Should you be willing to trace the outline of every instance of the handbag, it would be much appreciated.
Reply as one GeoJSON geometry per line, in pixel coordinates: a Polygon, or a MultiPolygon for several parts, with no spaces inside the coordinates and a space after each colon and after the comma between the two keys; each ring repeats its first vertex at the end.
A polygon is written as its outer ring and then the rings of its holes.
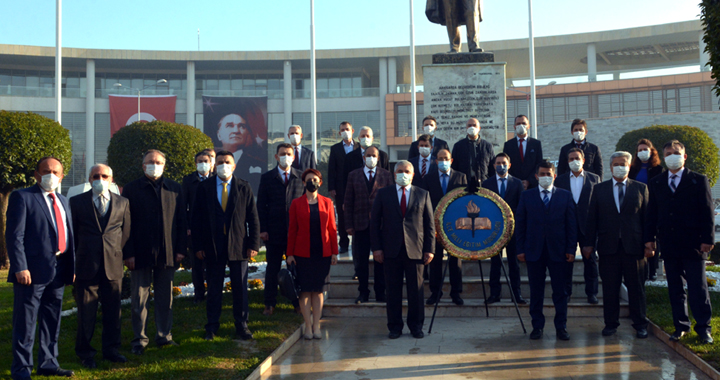
{"type": "Polygon", "coordinates": [[[295,264],[287,265],[287,268],[283,268],[279,271],[278,276],[278,283],[281,295],[285,297],[293,303],[299,300],[299,296],[298,298],[299,291],[296,279],[297,277],[295,264]]]}

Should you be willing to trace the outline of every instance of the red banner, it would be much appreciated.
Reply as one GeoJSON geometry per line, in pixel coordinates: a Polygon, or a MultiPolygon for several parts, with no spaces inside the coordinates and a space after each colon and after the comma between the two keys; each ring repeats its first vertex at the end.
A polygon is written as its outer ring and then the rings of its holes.
{"type": "Polygon", "coordinates": [[[111,136],[123,127],[139,120],[144,121],[163,120],[161,121],[175,122],[176,95],[166,96],[142,96],[139,98],[135,96],[109,95],[109,102],[111,125],[111,136]]]}

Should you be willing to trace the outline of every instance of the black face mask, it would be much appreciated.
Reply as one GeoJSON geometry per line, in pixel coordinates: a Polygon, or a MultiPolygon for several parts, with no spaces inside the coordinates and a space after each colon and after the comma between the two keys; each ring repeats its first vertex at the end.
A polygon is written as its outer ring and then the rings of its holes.
{"type": "Polygon", "coordinates": [[[306,190],[310,192],[315,192],[318,190],[319,186],[319,184],[318,183],[311,180],[308,180],[305,185],[306,190]]]}

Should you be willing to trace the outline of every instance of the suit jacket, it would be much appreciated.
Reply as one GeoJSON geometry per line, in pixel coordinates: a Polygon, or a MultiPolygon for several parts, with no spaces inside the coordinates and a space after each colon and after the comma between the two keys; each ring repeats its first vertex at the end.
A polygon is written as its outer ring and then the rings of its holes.
{"type": "MultiPolygon", "coordinates": [[[[314,152],[305,146],[301,146],[300,161],[300,167],[296,169],[302,174],[305,170],[310,168],[314,169],[318,168],[315,160],[315,156],[314,152]]],[[[292,148],[295,149],[295,147],[292,148]]]]}
{"type": "Polygon", "coordinates": [[[649,195],[648,214],[646,224],[646,241],[654,241],[656,237],[662,250],[663,257],[667,258],[707,260],[707,254],[700,251],[700,244],[714,244],[715,240],[714,231],[714,217],[713,202],[707,177],[683,167],[682,176],[674,194],[668,185],[669,171],[666,171],[650,180],[648,185],[649,195]]]}
{"type": "Polygon", "coordinates": [[[492,145],[487,141],[479,137],[479,154],[473,161],[473,151],[474,143],[466,137],[455,143],[452,150],[453,163],[452,164],[452,169],[462,172],[467,176],[468,180],[473,177],[477,180],[481,182],[485,180],[492,169],[490,168],[494,153],[492,145]]]}
{"type": "Polygon", "coordinates": [[[575,205],[571,193],[553,186],[551,198],[548,207],[545,207],[538,187],[526,190],[521,195],[517,210],[515,214],[516,221],[515,234],[518,254],[524,253],[527,261],[538,261],[546,244],[550,260],[557,262],[566,261],[566,254],[575,254],[577,241],[577,222],[575,216],[575,205]]]}
{"type": "Polygon", "coordinates": [[[289,176],[288,185],[284,185],[284,178],[280,174],[277,166],[262,175],[257,198],[257,210],[260,226],[260,232],[267,232],[270,238],[265,244],[286,246],[287,242],[288,221],[290,206],[295,199],[303,195],[304,191],[304,186],[301,180],[302,172],[296,169],[291,168],[289,176]]]}
{"type": "MultiPolygon", "coordinates": [[[[429,172],[422,180],[421,187],[429,192],[433,209],[434,210],[444,195],[440,178],[440,174],[438,169],[434,167],[434,170],[429,172]]],[[[467,187],[467,182],[465,174],[451,169],[449,179],[448,177],[447,192],[459,187],[467,187]]]]}
{"type": "MultiPolygon", "coordinates": [[[[430,157],[437,158],[438,153],[441,149],[445,149],[450,150],[448,145],[446,141],[436,137],[433,137],[432,145],[433,149],[430,157]]],[[[408,154],[408,160],[415,157],[420,156],[418,146],[418,141],[411,142],[411,145],[408,154]]]]}
{"type": "MultiPolygon", "coordinates": [[[[329,191],[336,191],[338,195],[336,200],[339,204],[343,201],[344,192],[347,178],[345,172],[345,164],[346,154],[343,146],[345,142],[342,141],[331,146],[328,164],[328,174],[327,182],[329,191]]],[[[353,141],[353,150],[357,150],[360,148],[359,143],[353,141]]]]}
{"type": "MultiPolygon", "coordinates": [[[[195,197],[198,186],[201,182],[199,175],[197,171],[194,172],[183,177],[182,186],[181,184],[184,201],[185,199],[188,224],[192,217],[190,213],[195,197]]],[[[213,173],[208,173],[208,178],[212,177],[213,173]]]]}
{"type": "Polygon", "coordinates": [[[394,184],[393,175],[388,171],[382,168],[376,167],[372,191],[368,193],[368,181],[363,168],[354,170],[348,175],[348,179],[344,202],[344,212],[345,228],[360,231],[367,229],[369,225],[370,218],[373,202],[377,194],[380,189],[394,184]]]}
{"type": "MultiPolygon", "coordinates": [[[[347,178],[350,172],[357,169],[361,168],[365,166],[363,155],[363,149],[361,148],[350,153],[346,156],[344,164],[345,168],[344,169],[345,183],[347,183],[347,178]]],[[[384,169],[390,171],[388,155],[385,151],[379,150],[378,161],[376,166],[384,169]]]]}
{"type": "MultiPolygon", "coordinates": [[[[576,214],[578,225],[578,235],[584,235],[586,231],[588,209],[593,192],[593,187],[600,182],[600,177],[590,172],[582,170],[584,171],[583,184],[579,200],[576,206],[576,214]]],[[[567,190],[572,196],[572,191],[570,181],[570,176],[573,175],[571,171],[557,177],[554,183],[556,187],[567,190]]]]}
{"type": "Polygon", "coordinates": [[[54,218],[43,197],[43,192],[38,185],[12,192],[8,202],[5,237],[10,265],[8,276],[8,282],[17,283],[15,273],[25,270],[30,270],[32,284],[48,284],[58,275],[66,285],[73,283],[74,267],[74,255],[75,251],[71,209],[66,198],[59,193],[55,193],[66,213],[68,238],[66,243],[67,247],[65,254],[56,257],[58,238],[54,223],[54,218]]]}
{"type": "MultiPolygon", "coordinates": [[[[603,163],[601,153],[598,146],[588,142],[586,139],[585,142],[582,146],[585,161],[583,167],[585,171],[591,172],[599,176],[602,181],[603,175],[603,163]]],[[[558,176],[570,171],[568,160],[569,150],[576,147],[574,139],[571,143],[564,145],[561,149],[558,161],[557,174],[558,176]]]]}
{"type": "Polygon", "coordinates": [[[618,248],[618,241],[622,241],[624,251],[627,255],[644,256],[644,229],[648,200],[648,193],[647,186],[640,182],[629,179],[625,190],[623,201],[618,212],[614,196],[615,181],[612,179],[595,185],[592,193],[592,197],[588,211],[585,242],[582,246],[596,246],[600,256],[617,254],[618,248]]]}
{"type": "Polygon", "coordinates": [[[521,180],[525,180],[529,182],[528,188],[535,187],[538,185],[535,175],[537,166],[543,159],[542,146],[541,141],[528,136],[525,140],[525,150],[523,160],[521,160],[518,139],[513,138],[505,142],[503,150],[510,158],[511,165],[508,171],[509,174],[521,180]]]}
{"type": "MultiPolygon", "coordinates": [[[[421,175],[422,161],[421,163],[422,157],[420,156],[416,156],[408,160],[412,163],[414,170],[414,175],[412,185],[417,186],[422,186],[422,181],[423,177],[421,175]]],[[[428,174],[433,171],[437,171],[438,169],[436,165],[436,160],[432,156],[428,157],[427,168],[427,172],[428,174]]]]}
{"type": "Polygon", "coordinates": [[[402,216],[396,186],[392,185],[379,191],[373,203],[370,227],[372,251],[382,250],[385,258],[397,258],[403,245],[405,246],[408,258],[415,260],[422,260],[424,252],[434,252],[435,246],[435,226],[432,206],[429,194],[426,190],[412,185],[407,203],[405,218],[402,216]]]}
{"type": "MultiPolygon", "coordinates": [[[[310,207],[306,195],[293,200],[290,210],[290,222],[287,237],[287,245],[286,252],[288,256],[295,256],[309,258],[311,254],[310,207]]],[[[331,199],[318,194],[318,206],[320,217],[320,230],[323,247],[322,257],[327,257],[338,254],[337,229],[336,224],[334,207],[331,199]]]]}
{"type": "MultiPolygon", "coordinates": [[[[135,257],[135,269],[155,266],[157,258],[153,255],[152,246],[148,243],[152,238],[152,231],[157,228],[157,221],[154,198],[156,194],[148,178],[144,176],[127,184],[123,189],[122,196],[129,200],[130,206],[131,223],[133,227],[130,232],[130,238],[124,252],[125,258],[135,257]]],[[[162,177],[161,194],[161,213],[163,233],[164,251],[157,254],[165,256],[166,266],[174,266],[174,253],[186,254],[187,248],[187,229],[186,205],[180,184],[167,178],[162,177]]]]}
{"type": "Polygon", "coordinates": [[[72,221],[75,234],[74,239],[76,250],[76,260],[75,265],[77,278],[83,280],[89,280],[94,278],[98,271],[102,268],[109,280],[120,280],[123,276],[123,262],[125,247],[130,237],[131,223],[130,205],[127,199],[110,191],[110,201],[107,218],[107,224],[104,229],[100,223],[93,198],[93,192],[91,190],[69,199],[72,212],[72,221]]]}
{"type": "MultiPolygon", "coordinates": [[[[520,197],[523,191],[523,185],[521,180],[508,174],[507,179],[505,195],[503,199],[514,213],[516,212],[520,199],[520,197]]],[[[482,183],[482,187],[492,191],[499,195],[500,193],[497,182],[497,178],[493,175],[487,179],[482,183]]]]}
{"type": "MultiPolygon", "coordinates": [[[[648,171],[648,182],[649,184],[649,180],[663,173],[664,169],[662,165],[657,165],[657,166],[649,168],[648,171]]],[[[632,166],[631,167],[629,173],[629,178],[635,180],[638,174],[639,170],[632,166]]]]}

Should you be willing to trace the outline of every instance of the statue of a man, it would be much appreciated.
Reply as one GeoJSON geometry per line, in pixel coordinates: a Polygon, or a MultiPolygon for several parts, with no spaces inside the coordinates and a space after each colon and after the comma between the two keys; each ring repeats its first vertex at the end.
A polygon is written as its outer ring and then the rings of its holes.
{"type": "Polygon", "coordinates": [[[460,51],[461,42],[460,39],[460,25],[466,25],[468,40],[468,47],[470,52],[480,52],[484,51],[479,47],[479,24],[482,20],[482,0],[427,0],[426,9],[426,16],[430,22],[439,24],[446,25],[451,49],[448,53],[456,53],[460,51]]]}

